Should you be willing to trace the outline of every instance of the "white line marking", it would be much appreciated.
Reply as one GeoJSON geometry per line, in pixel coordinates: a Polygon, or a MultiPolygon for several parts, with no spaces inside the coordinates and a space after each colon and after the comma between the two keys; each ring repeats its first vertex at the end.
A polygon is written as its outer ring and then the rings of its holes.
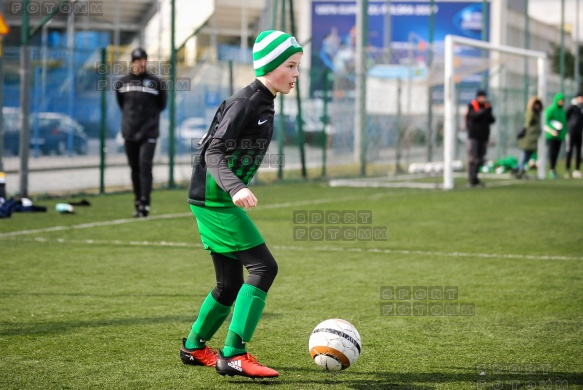
{"type": "MultiPolygon", "coordinates": [[[[127,223],[144,222],[151,220],[155,220],[192,217],[192,213],[183,213],[167,214],[150,216],[147,218],[129,218],[114,220],[89,223],[67,226],[57,226],[45,228],[17,231],[4,233],[0,233],[0,239],[9,237],[59,231],[82,229],[105,226],[118,225],[127,223]]],[[[342,201],[363,200],[362,196],[351,196],[345,197],[318,199],[272,204],[257,207],[257,211],[280,208],[293,207],[342,201]]],[[[402,195],[409,194],[413,192],[401,192],[397,193],[376,194],[369,197],[369,199],[377,199],[381,197],[402,195]]]]}
{"type": "Polygon", "coordinates": [[[362,199],[362,197],[352,196],[348,196],[350,197],[345,197],[321,199],[314,199],[302,201],[281,203],[277,204],[270,204],[263,206],[257,207],[257,210],[281,208],[290,207],[302,206],[307,205],[327,203],[342,201],[349,201],[353,200],[362,199]]]}
{"type": "Polygon", "coordinates": [[[21,235],[25,235],[57,231],[81,229],[91,228],[95,227],[116,225],[135,222],[145,222],[146,220],[169,219],[173,218],[186,217],[193,214],[188,213],[179,213],[175,214],[168,214],[148,217],[147,219],[139,218],[132,218],[113,220],[82,224],[67,226],[57,226],[46,228],[26,230],[17,231],[5,233],[0,233],[0,238],[11,237],[21,235]]]}
{"type": "Polygon", "coordinates": [[[10,241],[30,241],[46,243],[57,243],[78,244],[101,245],[145,246],[170,247],[183,247],[202,248],[203,244],[198,244],[179,242],[172,242],[160,241],[156,242],[148,241],[136,241],[106,240],[95,240],[91,239],[81,240],[71,240],[59,238],[53,239],[49,239],[41,237],[34,238],[20,238],[10,239],[10,241]]]}
{"type": "MultiPolygon", "coordinates": [[[[337,179],[328,181],[331,187],[344,187],[367,188],[407,188],[414,189],[443,190],[443,183],[437,182],[425,182],[403,181],[397,181],[393,179],[383,179],[375,181],[370,179],[337,179]]],[[[507,181],[489,181],[485,182],[485,188],[505,187],[507,186],[522,185],[527,183],[527,181],[509,180],[507,181]]],[[[463,185],[459,184],[455,189],[456,191],[469,190],[475,190],[463,185]]]]}
{"type": "Polygon", "coordinates": [[[347,252],[368,253],[398,254],[409,255],[422,255],[429,256],[452,257],[469,257],[492,258],[518,259],[533,260],[571,260],[582,261],[583,257],[569,256],[537,255],[504,254],[482,253],[456,252],[427,251],[411,250],[384,249],[380,248],[355,248],[333,247],[307,247],[285,246],[274,246],[275,249],[282,250],[298,250],[321,251],[347,252]]]}
{"type": "MultiPolygon", "coordinates": [[[[509,254],[455,252],[407,250],[372,248],[354,248],[323,246],[309,247],[272,245],[270,247],[276,250],[291,251],[343,252],[366,253],[392,254],[434,256],[441,257],[472,257],[497,259],[538,260],[569,261],[583,261],[583,257],[571,256],[545,255],[531,255],[509,254]]],[[[110,240],[94,240],[90,239],[84,240],[50,239],[39,237],[35,238],[21,238],[11,239],[11,241],[31,241],[47,243],[87,244],[92,245],[114,245],[137,246],[171,247],[186,248],[203,248],[202,244],[179,242],[157,241],[132,241],[110,240]]]]}

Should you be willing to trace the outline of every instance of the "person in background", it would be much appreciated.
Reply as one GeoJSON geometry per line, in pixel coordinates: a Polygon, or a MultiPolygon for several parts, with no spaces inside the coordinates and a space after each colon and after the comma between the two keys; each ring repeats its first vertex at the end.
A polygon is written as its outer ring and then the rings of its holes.
{"type": "Polygon", "coordinates": [[[521,152],[517,174],[516,178],[528,178],[526,173],[527,165],[537,150],[538,145],[538,141],[542,131],[541,119],[543,107],[541,99],[537,97],[531,97],[528,102],[525,114],[524,128],[525,130],[524,134],[519,140],[518,145],[521,152]]]}
{"type": "Polygon", "coordinates": [[[566,171],[565,176],[568,178],[582,178],[582,173],[580,169],[581,161],[581,155],[583,136],[583,91],[578,92],[574,102],[567,110],[566,114],[568,134],[566,140],[566,171]],[[574,151],[575,153],[575,169],[571,176],[571,160],[574,151]]]}
{"type": "Polygon", "coordinates": [[[159,133],[159,126],[160,114],[166,106],[167,98],[166,88],[162,87],[162,80],[147,71],[147,52],[140,47],[131,52],[131,72],[115,82],[115,88],[117,101],[122,113],[122,121],[121,132],[125,142],[124,146],[130,168],[134,195],[134,217],[147,217],[150,210],[151,195],[153,178],[152,172],[154,154],[159,133]]]}
{"type": "Polygon", "coordinates": [[[469,186],[476,187],[484,184],[478,178],[480,166],[484,164],[484,161],[487,150],[487,145],[490,134],[490,126],[495,122],[495,118],[492,112],[492,106],[487,100],[487,93],[483,90],[478,90],[476,94],[476,98],[469,103],[466,118],[466,122],[468,134],[468,142],[467,146],[468,160],[468,172],[469,186]]]}
{"type": "Polygon", "coordinates": [[[564,108],[564,95],[558,92],[555,96],[552,104],[545,111],[544,119],[545,117],[544,127],[545,135],[548,151],[550,169],[548,175],[549,178],[553,179],[557,179],[556,166],[561,146],[566,134],[566,114],[564,108]]]}

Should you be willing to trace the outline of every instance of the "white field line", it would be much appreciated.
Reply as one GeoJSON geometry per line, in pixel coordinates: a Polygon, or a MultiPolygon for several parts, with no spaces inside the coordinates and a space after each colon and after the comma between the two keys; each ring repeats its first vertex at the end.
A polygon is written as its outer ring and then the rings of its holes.
{"type": "MultiPolygon", "coordinates": [[[[430,251],[408,250],[373,248],[350,248],[326,246],[307,247],[274,245],[270,247],[276,250],[287,251],[337,252],[369,253],[384,254],[413,255],[462,258],[467,257],[491,259],[539,260],[564,261],[583,261],[583,257],[571,256],[537,255],[504,254],[486,253],[454,252],[430,251]]],[[[90,239],[84,240],[50,239],[38,237],[36,238],[14,238],[10,241],[25,241],[49,243],[96,245],[144,246],[157,247],[196,248],[203,248],[202,244],[179,242],[157,241],[132,241],[110,240],[94,240],[90,239]]]]}
{"type": "MultiPolygon", "coordinates": [[[[337,179],[328,181],[331,187],[345,187],[368,188],[404,188],[415,189],[436,190],[443,191],[443,183],[439,182],[432,183],[428,182],[401,181],[389,180],[382,180],[375,181],[371,179],[337,179]]],[[[485,184],[485,188],[503,187],[526,184],[527,180],[508,180],[506,181],[489,181],[485,184]]],[[[476,189],[466,187],[458,186],[455,191],[474,190],[476,189]]]]}
{"type": "MultiPolygon", "coordinates": [[[[192,213],[181,213],[157,215],[151,216],[147,218],[129,218],[89,223],[67,226],[57,226],[45,228],[25,230],[4,233],[0,233],[0,239],[10,237],[60,231],[84,229],[105,226],[118,225],[127,223],[144,222],[155,220],[166,219],[183,218],[192,216],[192,213]]],[[[326,203],[331,203],[341,201],[362,200],[362,197],[356,196],[350,196],[348,197],[313,199],[300,201],[271,204],[260,206],[256,209],[257,211],[280,208],[304,206],[326,203]]],[[[382,197],[395,196],[406,194],[405,192],[398,193],[376,194],[367,198],[372,199],[377,199],[382,197]]]]}
{"type": "Polygon", "coordinates": [[[179,213],[175,214],[168,214],[149,217],[148,219],[138,218],[130,218],[81,224],[68,226],[57,226],[38,229],[24,230],[4,233],[0,233],[0,238],[13,237],[13,236],[26,235],[49,232],[69,230],[83,229],[104,226],[118,225],[121,224],[137,222],[144,222],[148,220],[166,219],[186,217],[193,214],[187,213],[179,213]]]}
{"type": "Polygon", "coordinates": [[[369,253],[394,254],[411,255],[437,256],[442,257],[477,257],[482,258],[505,259],[541,260],[566,260],[583,261],[583,257],[571,256],[532,255],[508,254],[479,253],[461,252],[422,251],[416,250],[401,250],[393,249],[371,248],[348,248],[324,246],[320,247],[308,247],[286,246],[274,246],[275,249],[282,250],[296,250],[317,251],[369,253]]]}

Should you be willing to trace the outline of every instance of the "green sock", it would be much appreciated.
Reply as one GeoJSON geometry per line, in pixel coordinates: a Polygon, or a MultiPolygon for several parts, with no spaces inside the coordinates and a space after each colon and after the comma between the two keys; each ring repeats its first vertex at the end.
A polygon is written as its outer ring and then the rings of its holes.
{"type": "Polygon", "coordinates": [[[246,351],[245,343],[244,343],[239,335],[230,330],[229,330],[226,338],[225,345],[223,349],[223,356],[229,357],[247,352],[246,351]]]}
{"type": "Polygon", "coordinates": [[[227,357],[246,352],[245,345],[251,338],[261,317],[265,304],[267,293],[249,284],[243,284],[237,296],[233,317],[231,322],[223,351],[223,355],[227,357]]]}
{"type": "Polygon", "coordinates": [[[186,341],[185,346],[188,349],[203,348],[207,340],[210,340],[212,337],[220,327],[230,312],[231,306],[224,306],[215,300],[211,293],[209,293],[201,306],[197,319],[194,323],[186,341]]]}

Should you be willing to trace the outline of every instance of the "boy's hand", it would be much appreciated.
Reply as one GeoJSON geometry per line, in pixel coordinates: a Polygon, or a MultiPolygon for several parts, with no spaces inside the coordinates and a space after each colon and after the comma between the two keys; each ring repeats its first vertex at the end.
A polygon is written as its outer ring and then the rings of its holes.
{"type": "Polygon", "coordinates": [[[234,195],[232,199],[234,204],[240,207],[256,207],[257,203],[257,199],[251,191],[247,188],[243,188],[234,195]]]}

